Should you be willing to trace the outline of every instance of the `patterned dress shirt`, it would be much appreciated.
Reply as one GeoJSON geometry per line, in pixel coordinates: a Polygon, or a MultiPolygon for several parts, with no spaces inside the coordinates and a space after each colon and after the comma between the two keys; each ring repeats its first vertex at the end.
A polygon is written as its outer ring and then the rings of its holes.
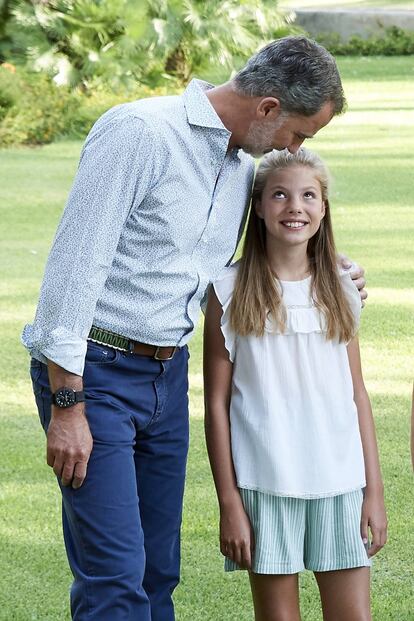
{"type": "Polygon", "coordinates": [[[162,346],[185,345],[193,333],[207,286],[232,259],[244,225],[254,173],[253,159],[239,149],[227,150],[231,133],[223,124],[205,94],[210,85],[194,79],[181,96],[151,98],[117,106],[105,113],[94,125],[84,145],[77,174],[48,259],[34,323],[24,327],[22,340],[31,355],[40,360],[50,359],[68,371],[82,376],[88,335],[92,324],[137,341],[162,346]]]}

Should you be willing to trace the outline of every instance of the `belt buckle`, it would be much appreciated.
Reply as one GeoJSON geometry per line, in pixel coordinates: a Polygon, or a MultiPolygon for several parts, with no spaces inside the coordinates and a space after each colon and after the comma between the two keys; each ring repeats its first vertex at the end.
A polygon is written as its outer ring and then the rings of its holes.
{"type": "Polygon", "coordinates": [[[176,352],[177,348],[176,346],[174,347],[173,348],[172,354],[167,358],[160,358],[158,355],[159,351],[161,348],[161,346],[157,346],[153,357],[154,357],[154,359],[161,361],[167,361],[172,359],[176,352]]]}

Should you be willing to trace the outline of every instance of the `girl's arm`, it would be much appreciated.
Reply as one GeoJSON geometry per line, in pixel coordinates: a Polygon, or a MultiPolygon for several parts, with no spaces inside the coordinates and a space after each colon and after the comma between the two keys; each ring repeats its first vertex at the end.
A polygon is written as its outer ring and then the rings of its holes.
{"type": "Polygon", "coordinates": [[[373,556],[385,545],[387,537],[387,521],[384,503],[383,485],[381,476],[375,430],[370,401],[364,383],[362,373],[358,338],[356,335],[347,346],[348,356],[352,377],[354,393],[354,400],[357,406],[360,432],[362,443],[365,464],[366,484],[361,521],[361,533],[364,543],[368,543],[368,526],[372,535],[372,541],[368,551],[368,556],[373,556]]]}
{"type": "Polygon", "coordinates": [[[207,447],[218,498],[220,511],[220,547],[222,554],[236,562],[239,566],[250,569],[253,546],[253,537],[250,523],[243,506],[237,486],[231,453],[229,411],[233,365],[229,359],[220,325],[222,308],[212,287],[209,294],[205,319],[204,338],[204,383],[205,405],[205,428],[207,447]]]}

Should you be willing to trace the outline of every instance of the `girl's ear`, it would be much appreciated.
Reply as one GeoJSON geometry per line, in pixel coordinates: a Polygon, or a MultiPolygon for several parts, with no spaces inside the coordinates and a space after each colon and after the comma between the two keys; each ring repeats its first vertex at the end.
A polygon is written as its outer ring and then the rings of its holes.
{"type": "Polygon", "coordinates": [[[256,214],[259,218],[263,219],[263,215],[261,209],[261,201],[259,200],[257,200],[254,205],[255,212],[256,214]]]}
{"type": "Polygon", "coordinates": [[[324,217],[326,212],[326,201],[324,201],[326,200],[322,201],[322,212],[321,210],[322,217],[324,217]]]}

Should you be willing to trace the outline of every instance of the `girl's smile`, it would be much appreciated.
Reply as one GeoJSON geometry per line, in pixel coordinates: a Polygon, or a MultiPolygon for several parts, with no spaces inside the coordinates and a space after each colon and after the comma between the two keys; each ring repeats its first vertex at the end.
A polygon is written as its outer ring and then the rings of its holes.
{"type": "Polygon", "coordinates": [[[281,222],[282,225],[294,230],[296,229],[297,230],[301,229],[308,224],[308,222],[303,220],[286,220],[281,222]]]}

